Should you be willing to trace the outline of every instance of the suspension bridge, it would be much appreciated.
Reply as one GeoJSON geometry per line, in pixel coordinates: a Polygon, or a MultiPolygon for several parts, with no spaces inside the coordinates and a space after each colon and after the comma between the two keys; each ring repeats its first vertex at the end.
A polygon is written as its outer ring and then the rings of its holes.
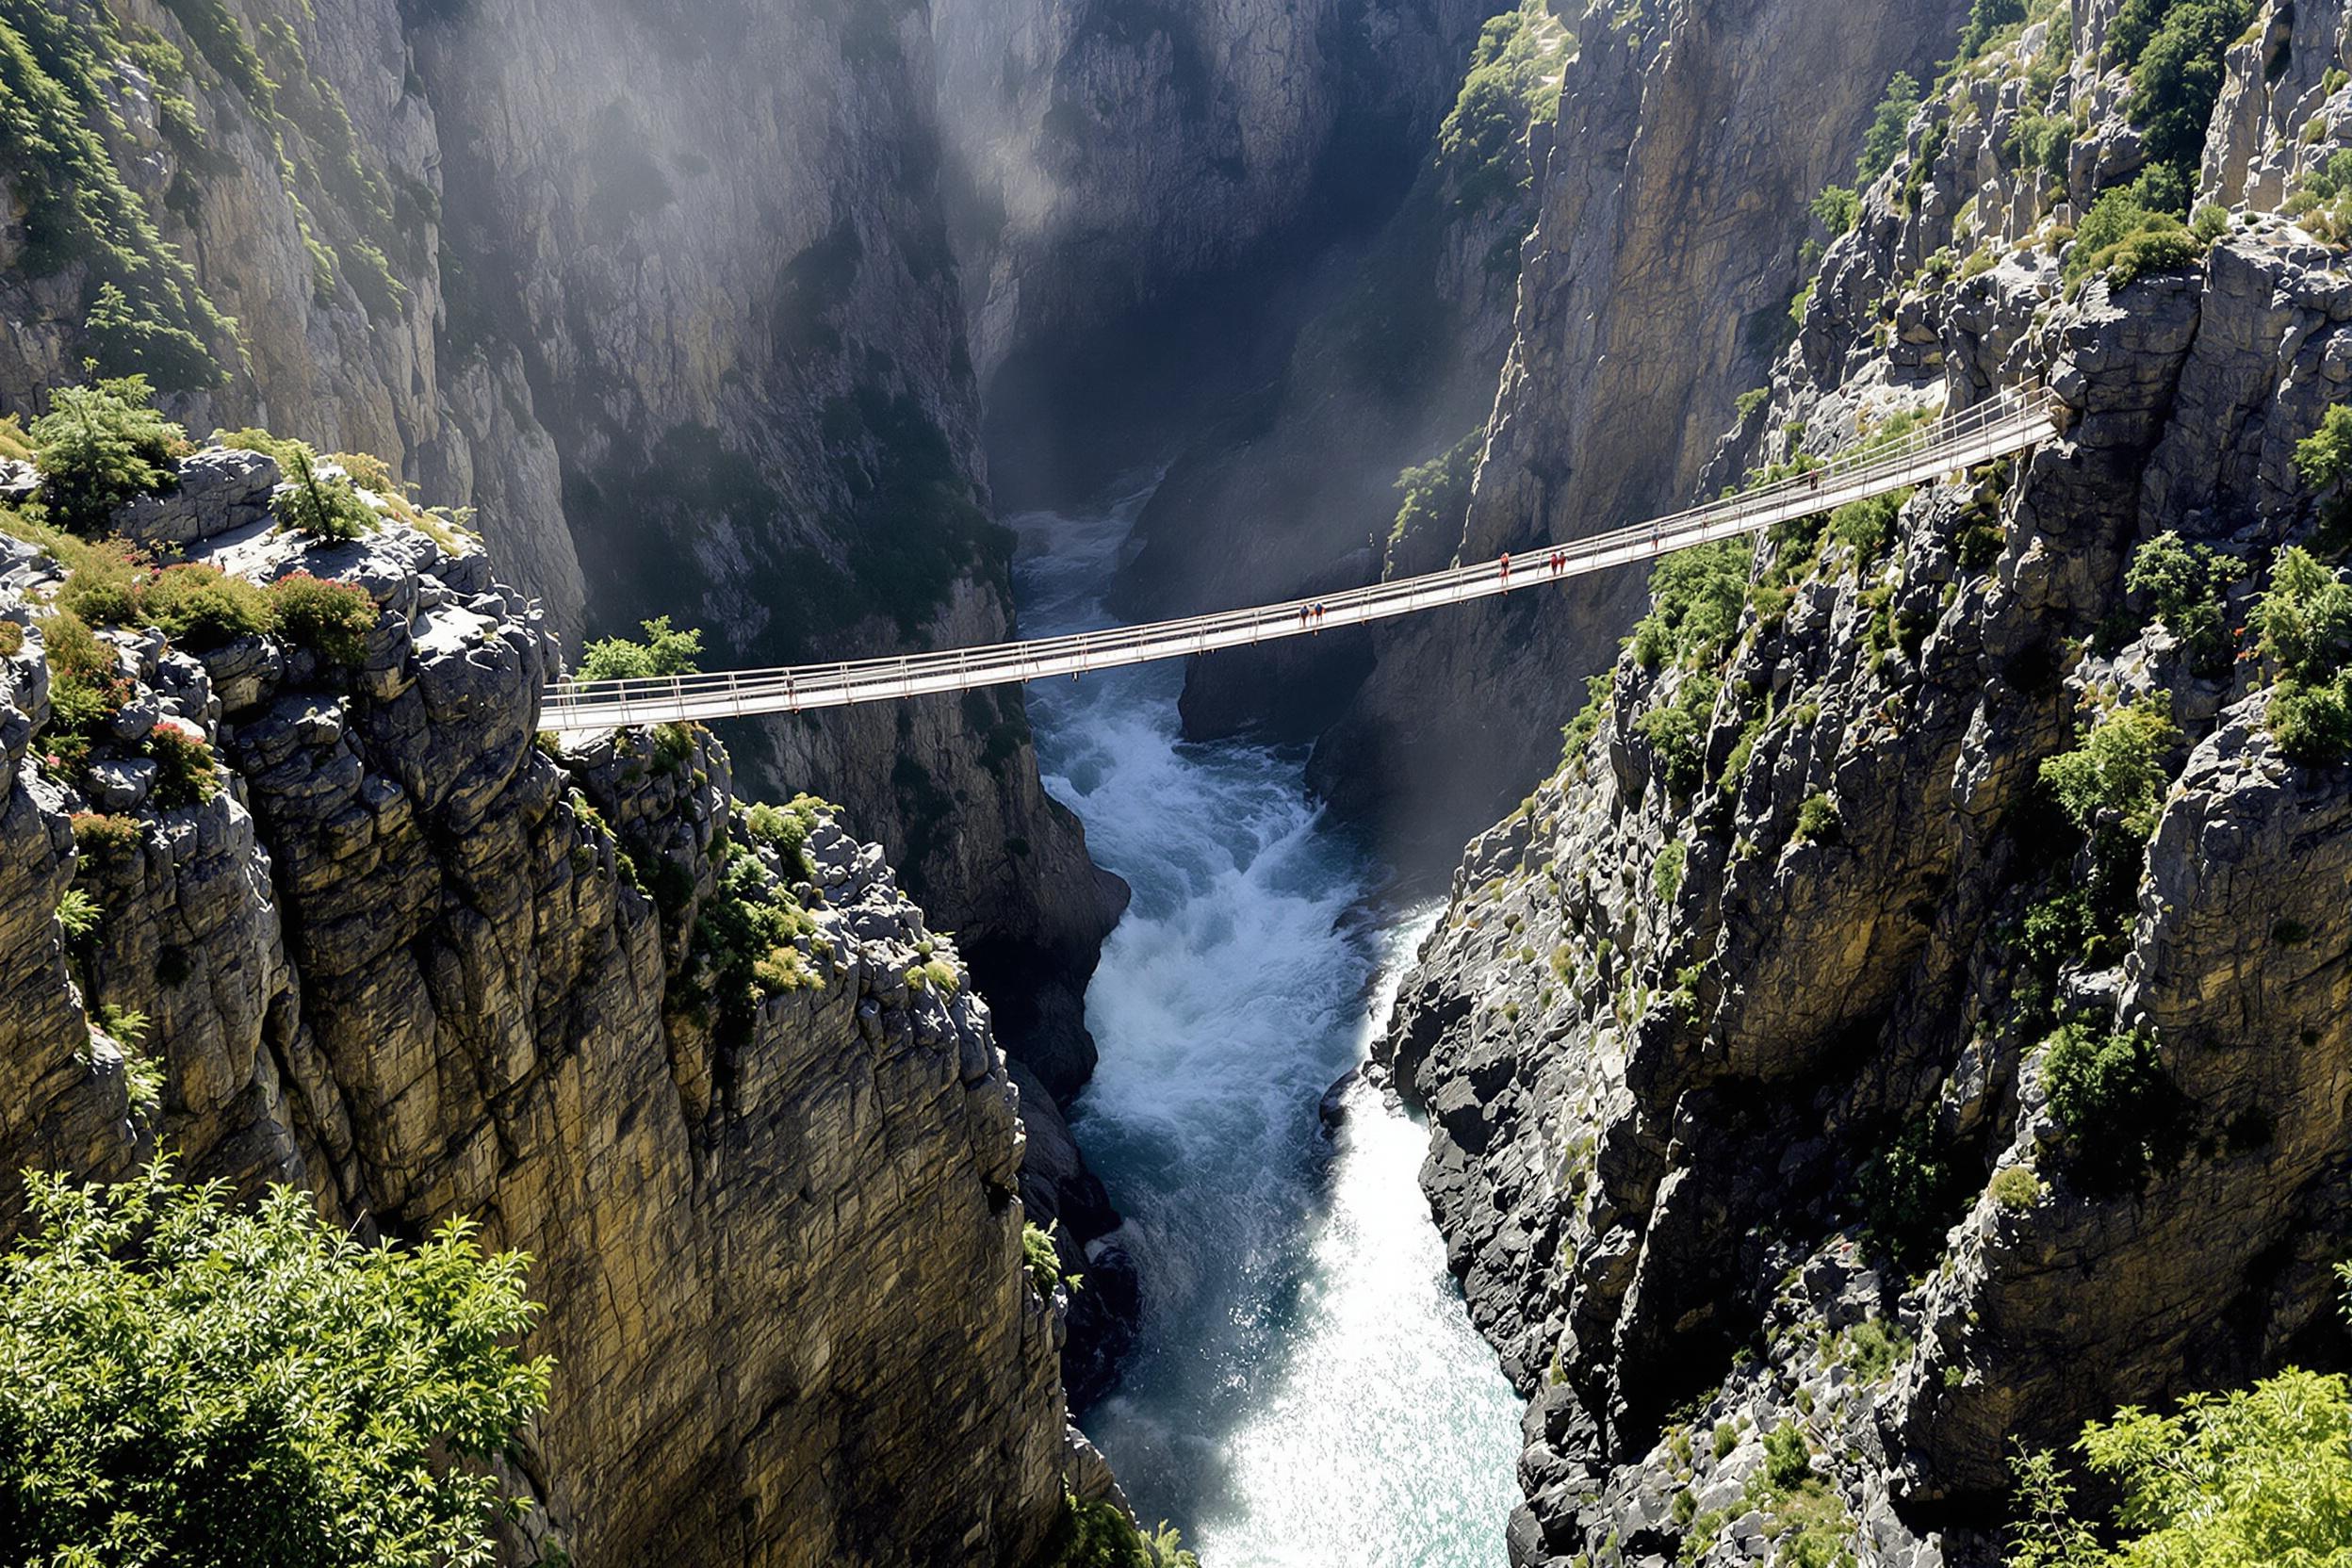
{"type": "Polygon", "coordinates": [[[1624,566],[1883,495],[2029,449],[2063,429],[2064,406],[2050,393],[2015,390],[1885,441],[1870,441],[1808,473],[1664,516],[1565,543],[1340,593],[1168,621],[999,645],[827,663],[653,678],[557,682],[544,694],[542,727],[569,734],[619,727],[822,710],[1061,677],[1306,635],[1521,591],[1624,566]]]}

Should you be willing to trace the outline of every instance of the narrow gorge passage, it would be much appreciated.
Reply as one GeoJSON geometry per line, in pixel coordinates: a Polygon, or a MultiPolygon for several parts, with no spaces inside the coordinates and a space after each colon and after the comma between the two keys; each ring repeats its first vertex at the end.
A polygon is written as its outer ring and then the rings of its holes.
{"type": "MultiPolygon", "coordinates": [[[[1415,1176],[1426,1140],[1419,1126],[1358,1085],[1334,1136],[1320,1132],[1316,1106],[1328,1086],[1365,1058],[1371,1032],[1429,917],[1371,902],[1381,870],[1359,842],[1327,825],[1304,792],[1302,753],[1179,742],[1175,704],[1183,671],[1168,664],[1031,686],[1030,707],[1048,786],[1085,820],[1093,855],[1134,885],[1135,903],[1107,944],[1086,1001],[1102,1056],[1095,1079],[1069,1109],[1076,1136],[1129,1222],[1122,1239],[1143,1268],[1145,1322],[1118,1390],[1082,1417],[1145,1519],[1170,1518],[1213,1568],[1309,1568],[1342,1561],[1430,1568],[1498,1568],[1519,1442],[1519,1403],[1464,1315],[1415,1176]]],[[[1101,599],[1146,489],[1077,513],[1020,515],[1016,580],[1029,635],[1110,625],[1101,599]]]]}

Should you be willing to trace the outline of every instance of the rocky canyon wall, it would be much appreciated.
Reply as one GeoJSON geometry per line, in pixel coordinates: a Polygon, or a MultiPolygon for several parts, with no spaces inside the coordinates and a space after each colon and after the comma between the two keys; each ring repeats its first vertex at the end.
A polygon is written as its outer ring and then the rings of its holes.
{"type": "MultiPolygon", "coordinates": [[[[231,482],[210,485],[189,558],[262,582],[306,572],[365,590],[360,647],[286,631],[165,635],[130,619],[77,651],[76,700],[101,691],[106,713],[61,712],[64,623],[37,613],[63,573],[45,553],[0,536],[1,954],[8,977],[0,1162],[106,1177],[168,1149],[190,1176],[296,1183],[361,1231],[415,1236],[453,1212],[479,1216],[488,1242],[531,1252],[531,1290],[548,1309],[528,1342],[562,1369],[517,1466],[536,1504],[508,1545],[516,1561],[1024,1562],[1059,1514],[1066,1484],[1100,1494],[1108,1475],[1067,1425],[1058,1369],[1062,1320],[1022,1266],[1019,1096],[960,955],[901,890],[880,847],[853,840],[831,806],[750,807],[733,797],[728,754],[700,731],[621,732],[568,753],[536,733],[539,692],[557,658],[543,612],[497,579],[478,541],[391,521],[349,545],[272,531],[266,507],[274,464],[216,453],[231,482]]],[[[186,482],[163,514],[186,518],[200,491],[186,482]]]]}
{"type": "MultiPolygon", "coordinates": [[[[8,63],[28,106],[0,237],[0,290],[14,326],[0,348],[0,405],[28,414],[92,351],[106,369],[155,368],[173,410],[197,430],[263,421],[325,449],[373,451],[433,496],[466,505],[564,644],[660,612],[703,629],[710,666],[998,640],[1010,633],[1009,540],[988,518],[975,383],[942,209],[928,14],[922,5],[683,3],[509,6],[379,1],[320,8],[256,0],[15,8],[8,63]],[[102,289],[121,286],[134,321],[110,326],[102,289]]],[[[1091,1066],[1078,997],[1124,890],[1087,860],[1079,825],[1041,790],[1019,693],[820,719],[745,723],[731,736],[746,778],[824,791],[883,841],[913,889],[959,930],[1041,1081],[1067,1094],[1091,1066]]]]}
{"type": "MultiPolygon", "coordinates": [[[[1674,7],[1591,8],[1565,20],[1579,47],[1563,78],[1555,131],[1540,143],[1534,229],[1524,253],[1513,336],[1480,450],[1468,512],[1428,523],[1439,536],[1410,554],[1474,559],[1614,527],[1685,500],[1740,391],[1763,379],[1798,271],[1812,195],[1849,171],[1870,110],[1898,69],[1924,74],[1956,34],[1965,6],[1830,8],[1760,0],[1702,0],[1674,7]]],[[[1319,742],[1310,778],[1343,810],[1378,819],[1399,845],[1448,843],[1526,791],[1550,765],[1548,734],[1576,710],[1583,674],[1602,668],[1639,604],[1640,583],[1628,577],[1572,588],[1568,603],[1519,601],[1384,630],[1375,642],[1377,664],[1347,712],[1319,742]]]]}
{"type": "Polygon", "coordinates": [[[2293,676],[2252,611],[2338,503],[2312,493],[2294,451],[2352,391],[2340,229],[2309,201],[2346,123],[2344,17],[2333,8],[2259,8],[2215,49],[2222,90],[2187,155],[2193,189],[2245,210],[2139,224],[2142,250],[2098,237],[2155,158],[2121,61],[2099,55],[2116,8],[2035,6],[1920,109],[1901,155],[1828,253],[1765,407],[1726,439],[1711,481],[1830,450],[2023,382],[2055,389],[2064,424],[2034,455],[1925,487],[1903,502],[1686,560],[1530,801],[1471,845],[1381,1052],[1433,1120],[1426,1183],[1474,1314],[1530,1400],[1513,1563],[1851,1560],[1867,1564],[1998,1563],[2015,1446],[2068,1446],[2087,1419],[2347,1353],[2331,1267],[2345,1250],[2346,1073],[2345,760],[2293,724],[2293,676]],[[2203,562],[2186,596],[2164,599],[2142,562],[2203,562]],[[2147,776],[2098,771],[2128,750],[2147,776]]]}

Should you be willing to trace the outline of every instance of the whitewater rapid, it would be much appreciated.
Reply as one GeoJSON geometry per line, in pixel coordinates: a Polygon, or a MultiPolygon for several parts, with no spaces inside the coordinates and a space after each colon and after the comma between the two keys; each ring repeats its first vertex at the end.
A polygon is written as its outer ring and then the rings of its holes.
{"type": "MultiPolygon", "coordinates": [[[[1499,1568],[1519,1446],[1519,1404],[1463,1312],[1416,1181],[1424,1131],[1371,1091],[1352,1088],[1335,1139],[1321,1133],[1316,1106],[1327,1086],[1364,1059],[1402,964],[1435,915],[1373,903],[1380,869],[1359,843],[1323,820],[1304,791],[1302,755],[1243,743],[1188,744],[1178,736],[1179,667],[1162,665],[1031,686],[1030,706],[1048,789],[1083,818],[1093,858],[1128,879],[1135,893],[1087,993],[1087,1018],[1102,1053],[1094,1081],[1067,1107],[1079,1142],[1129,1223],[1123,1240],[1143,1269],[1145,1326],[1119,1386],[1081,1421],[1116,1466],[1139,1514],[1176,1522],[1207,1568],[1499,1568]]],[[[1145,489],[1085,512],[1021,515],[1015,571],[1025,633],[1044,635],[1113,624],[1101,600],[1145,489]]]]}

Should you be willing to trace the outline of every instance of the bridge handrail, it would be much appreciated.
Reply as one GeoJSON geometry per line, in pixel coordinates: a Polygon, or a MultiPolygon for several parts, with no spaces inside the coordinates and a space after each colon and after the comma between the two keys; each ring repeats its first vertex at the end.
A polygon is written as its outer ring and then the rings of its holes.
{"type": "Polygon", "coordinates": [[[2060,413],[2050,394],[2012,391],[1900,435],[1839,454],[1815,469],[1728,497],[1574,541],[1528,547],[1507,571],[1501,557],[1341,592],[1139,626],[1112,628],[1018,643],[801,666],[557,684],[545,697],[549,718],[573,727],[611,724],[834,705],[1054,674],[1112,655],[1203,651],[1232,633],[1295,635],[1327,626],[1358,624],[1424,603],[1451,602],[1582,574],[1632,548],[1632,559],[1656,555],[1890,490],[1947,466],[1964,466],[2032,444],[2060,413]],[[923,684],[953,672],[945,686],[923,684]]]}

